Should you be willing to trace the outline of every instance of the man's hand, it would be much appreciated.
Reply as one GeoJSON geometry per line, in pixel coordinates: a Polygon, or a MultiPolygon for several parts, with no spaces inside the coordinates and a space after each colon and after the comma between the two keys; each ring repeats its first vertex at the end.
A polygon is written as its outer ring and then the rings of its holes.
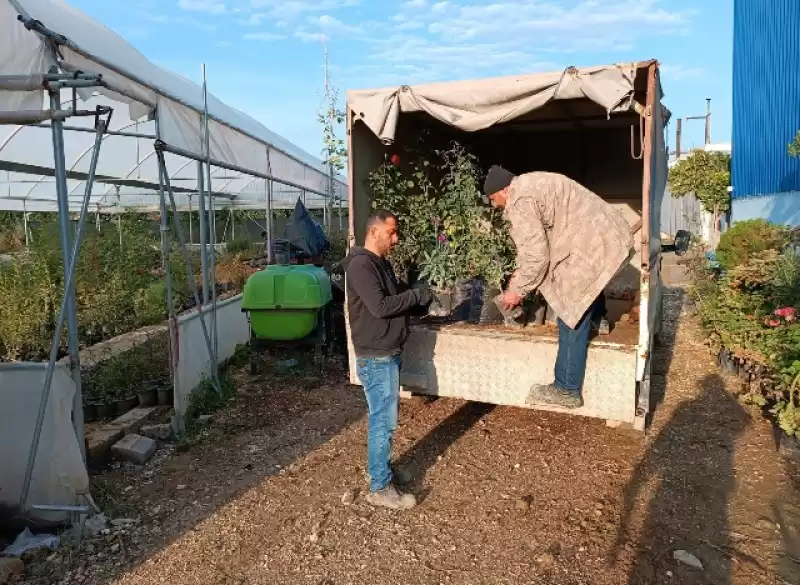
{"type": "Polygon", "coordinates": [[[511,291],[507,291],[502,294],[500,301],[503,306],[508,310],[510,310],[520,305],[524,298],[520,295],[511,291]]]}

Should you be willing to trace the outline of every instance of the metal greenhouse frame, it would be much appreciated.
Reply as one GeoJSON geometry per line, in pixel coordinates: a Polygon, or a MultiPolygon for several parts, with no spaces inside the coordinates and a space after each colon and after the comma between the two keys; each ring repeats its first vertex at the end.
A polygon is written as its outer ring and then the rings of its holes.
{"type": "Polygon", "coordinates": [[[337,199],[340,206],[346,187],[342,177],[334,177],[322,163],[243,114],[221,103],[208,93],[203,67],[203,88],[152,64],[116,34],[59,0],[0,0],[0,124],[15,127],[0,143],[0,171],[6,171],[8,189],[0,193],[0,211],[56,211],[59,215],[65,289],[61,300],[19,504],[22,513],[34,509],[89,513],[92,502],[76,506],[29,505],[30,485],[58,356],[59,341],[66,321],[70,365],[76,389],[73,404],[73,423],[85,463],[81,384],[74,277],[76,264],[89,212],[117,214],[127,209],[160,212],[162,251],[169,311],[170,367],[174,375],[177,319],[172,301],[172,284],[168,259],[170,245],[166,211],[172,211],[174,227],[190,275],[192,271],[184,230],[177,218],[178,210],[192,210],[192,198],[196,195],[199,209],[202,295],[194,282],[195,307],[201,312],[210,303],[210,328],[201,314],[202,329],[215,386],[219,389],[217,375],[216,289],[208,286],[208,274],[214,274],[214,253],[208,254],[206,236],[216,244],[214,217],[217,202],[229,209],[264,209],[270,237],[273,207],[289,207],[298,196],[318,196],[327,214],[337,199]],[[42,156],[40,137],[43,129],[51,134],[53,162],[42,156]],[[70,213],[80,212],[74,239],[71,235],[70,213]],[[100,155],[111,143],[113,156],[100,165],[100,155]],[[99,182],[106,189],[99,195],[92,193],[99,182]],[[124,121],[112,130],[111,119],[124,121]],[[55,198],[47,196],[54,186],[55,198]],[[20,177],[39,177],[32,181],[20,177]]]}

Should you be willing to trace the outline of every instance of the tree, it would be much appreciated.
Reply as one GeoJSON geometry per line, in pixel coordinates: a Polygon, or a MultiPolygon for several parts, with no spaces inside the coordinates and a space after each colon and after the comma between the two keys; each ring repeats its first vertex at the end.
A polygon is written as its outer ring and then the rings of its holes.
{"type": "Polygon", "coordinates": [[[712,214],[715,242],[718,235],[720,215],[730,210],[730,195],[728,189],[730,185],[730,155],[719,152],[710,152],[703,150],[695,150],[686,158],[681,160],[670,169],[668,181],[672,195],[677,198],[690,194],[694,194],[706,212],[712,214]]]}
{"type": "Polygon", "coordinates": [[[790,156],[796,157],[800,157],[800,131],[799,129],[794,139],[788,146],[788,152],[790,156]]]}
{"type": "MultiPolygon", "coordinates": [[[[336,133],[336,128],[345,122],[346,117],[344,112],[338,109],[337,105],[338,91],[326,84],[325,111],[318,112],[318,121],[323,127],[323,147],[322,154],[324,162],[329,170],[330,184],[330,190],[329,197],[325,200],[328,211],[327,217],[329,218],[333,208],[333,199],[334,195],[333,188],[335,176],[346,169],[347,150],[343,139],[339,138],[336,133]]],[[[326,228],[331,227],[326,224],[326,228]]]]}

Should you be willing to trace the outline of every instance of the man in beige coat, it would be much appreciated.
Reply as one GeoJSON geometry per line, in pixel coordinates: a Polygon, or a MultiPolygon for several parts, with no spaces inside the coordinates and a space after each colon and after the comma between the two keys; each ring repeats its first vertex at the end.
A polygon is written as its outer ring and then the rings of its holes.
{"type": "Polygon", "coordinates": [[[500,301],[508,310],[517,307],[532,291],[539,290],[558,316],[559,344],[554,384],[534,386],[528,399],[529,404],[543,404],[574,408],[582,406],[581,389],[584,377],[592,323],[605,313],[604,288],[631,257],[633,241],[629,224],[621,213],[592,192],[565,176],[546,172],[532,172],[517,177],[497,165],[488,171],[484,186],[484,193],[496,207],[504,208],[504,218],[511,223],[511,235],[517,248],[516,269],[500,301]]]}

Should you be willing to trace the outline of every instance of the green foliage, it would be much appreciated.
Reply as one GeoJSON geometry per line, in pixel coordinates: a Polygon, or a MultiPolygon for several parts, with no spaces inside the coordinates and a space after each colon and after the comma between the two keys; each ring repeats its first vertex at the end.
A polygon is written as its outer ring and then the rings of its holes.
{"type": "Polygon", "coordinates": [[[681,197],[693,193],[707,212],[715,214],[726,212],[730,206],[730,197],[728,190],[730,183],[730,156],[724,153],[701,150],[694,150],[686,159],[682,159],[670,169],[668,180],[670,189],[674,197],[681,197]]]}
{"type": "Polygon", "coordinates": [[[716,251],[716,256],[722,267],[728,269],[743,264],[747,264],[753,255],[766,250],[782,250],[788,242],[789,234],[786,228],[769,222],[763,219],[754,219],[735,223],[721,235],[716,251]]]}
{"type": "Polygon", "coordinates": [[[337,137],[336,132],[336,126],[344,123],[346,116],[344,112],[335,107],[338,95],[338,92],[334,89],[329,97],[329,102],[325,111],[318,114],[318,121],[323,127],[323,142],[324,146],[322,152],[325,165],[331,167],[335,173],[341,173],[346,168],[347,154],[346,146],[343,139],[337,137]]]}
{"type": "Polygon", "coordinates": [[[493,284],[499,284],[513,270],[514,252],[509,232],[500,212],[483,203],[480,188],[482,178],[477,159],[460,144],[453,142],[448,149],[429,151],[421,144],[418,150],[406,153],[410,160],[401,165],[389,158],[369,176],[373,208],[383,208],[397,213],[399,220],[400,241],[392,252],[391,260],[398,274],[404,275],[415,265],[423,266],[419,276],[440,289],[451,286],[457,279],[481,276],[493,284]]]}
{"type": "Polygon", "coordinates": [[[777,424],[788,434],[796,434],[800,426],[800,412],[795,395],[800,369],[800,323],[798,319],[800,304],[800,255],[784,235],[782,228],[763,222],[745,222],[751,225],[736,224],[728,233],[734,232],[725,239],[723,256],[727,270],[721,277],[698,267],[695,276],[694,291],[700,302],[700,320],[710,334],[713,347],[725,349],[766,369],[770,383],[759,392],[752,391],[741,398],[746,403],[760,406],[771,405],[771,412],[777,424]]]}
{"type": "Polygon", "coordinates": [[[796,157],[800,157],[800,131],[799,129],[794,139],[788,146],[788,152],[790,156],[796,157]]]}
{"type": "Polygon", "coordinates": [[[170,382],[169,355],[169,340],[167,332],[160,332],[141,343],[136,344],[127,351],[111,356],[109,350],[107,356],[101,356],[102,360],[95,365],[82,367],[82,388],[86,402],[121,399],[132,396],[142,389],[146,381],[167,386],[170,382]]]}

